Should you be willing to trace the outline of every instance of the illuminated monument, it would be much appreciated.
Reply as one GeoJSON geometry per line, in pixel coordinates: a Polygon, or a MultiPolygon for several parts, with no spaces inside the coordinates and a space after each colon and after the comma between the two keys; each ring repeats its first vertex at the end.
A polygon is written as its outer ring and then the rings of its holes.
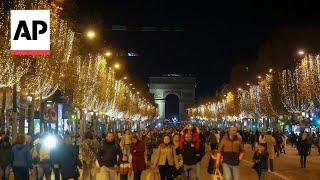
{"type": "Polygon", "coordinates": [[[159,111],[159,115],[160,119],[164,119],[166,116],[165,108],[166,106],[166,98],[168,95],[172,95],[172,94],[177,96],[179,100],[179,118],[183,120],[186,116],[186,108],[193,103],[194,103],[195,99],[195,95],[196,79],[194,76],[185,76],[174,74],[167,74],[169,75],[165,75],[156,77],[149,77],[149,92],[153,94],[154,96],[155,103],[159,104],[158,105],[159,111]]]}

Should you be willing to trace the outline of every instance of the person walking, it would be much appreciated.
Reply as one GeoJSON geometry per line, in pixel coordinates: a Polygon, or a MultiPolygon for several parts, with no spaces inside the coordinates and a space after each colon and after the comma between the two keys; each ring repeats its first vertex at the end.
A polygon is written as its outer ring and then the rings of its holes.
{"type": "Polygon", "coordinates": [[[143,139],[146,139],[144,140],[146,144],[147,156],[147,161],[150,162],[151,162],[151,158],[153,153],[154,144],[155,144],[153,136],[151,132],[148,132],[147,136],[143,139]]]}
{"type": "Polygon", "coordinates": [[[259,136],[259,140],[258,138],[259,142],[259,144],[263,144],[266,148],[265,134],[263,131],[259,136]]]}
{"type": "Polygon", "coordinates": [[[272,136],[270,131],[265,135],[265,139],[268,155],[269,153],[269,164],[270,164],[269,168],[272,173],[274,171],[273,160],[275,156],[275,151],[276,141],[274,137],[272,136]]]}
{"type": "Polygon", "coordinates": [[[24,135],[19,135],[15,138],[14,145],[12,146],[11,159],[11,164],[13,171],[15,179],[16,180],[28,180],[29,178],[29,170],[32,166],[32,160],[30,152],[30,145],[28,144],[26,144],[26,139],[24,135]]]}
{"type": "Polygon", "coordinates": [[[301,133],[301,134],[298,139],[297,145],[298,153],[300,157],[300,162],[301,168],[306,168],[306,165],[307,157],[309,153],[310,145],[309,147],[308,137],[307,139],[308,134],[305,132],[301,133]]]}
{"type": "Polygon", "coordinates": [[[155,169],[157,166],[159,169],[161,180],[173,180],[173,178],[174,168],[179,169],[179,165],[177,157],[172,140],[170,135],[164,135],[162,143],[159,146],[155,155],[154,164],[152,165],[152,169],[155,169]]]}
{"type": "Polygon", "coordinates": [[[82,163],[83,172],[82,175],[83,179],[89,180],[93,180],[96,179],[95,176],[97,172],[96,171],[96,163],[100,146],[98,141],[96,140],[91,132],[87,132],[85,135],[85,140],[80,143],[79,156],[79,158],[82,163]]]}
{"type": "Polygon", "coordinates": [[[241,139],[237,136],[237,130],[235,127],[231,127],[222,139],[219,145],[218,150],[216,162],[216,167],[218,168],[221,164],[221,160],[223,155],[223,159],[222,163],[224,175],[225,180],[238,180],[240,179],[239,164],[242,159],[243,159],[244,155],[244,146],[241,139]]]}
{"type": "Polygon", "coordinates": [[[51,149],[43,144],[45,144],[45,138],[46,138],[48,134],[44,134],[40,139],[40,141],[36,141],[34,142],[35,146],[31,149],[32,153],[32,158],[34,161],[36,172],[37,179],[41,180],[45,177],[47,179],[51,179],[51,171],[52,173],[51,161],[50,157],[51,149]]]}
{"type": "Polygon", "coordinates": [[[218,148],[218,141],[216,136],[215,131],[212,131],[210,134],[209,138],[209,142],[211,149],[211,151],[213,151],[218,148]]]}
{"type": "Polygon", "coordinates": [[[100,167],[102,167],[102,171],[104,171],[108,180],[115,180],[116,176],[116,171],[118,158],[121,159],[122,157],[122,153],[121,148],[119,144],[115,142],[115,138],[114,133],[110,132],[108,132],[105,138],[102,142],[102,144],[99,151],[98,159],[100,167]]]}
{"type": "Polygon", "coordinates": [[[134,173],[134,180],[140,180],[141,178],[142,171],[146,169],[146,165],[145,154],[146,146],[144,142],[140,140],[140,138],[135,134],[133,135],[132,136],[132,140],[131,138],[132,143],[130,147],[130,152],[132,156],[132,166],[134,173]]]}
{"type": "Polygon", "coordinates": [[[57,138],[57,143],[54,149],[53,147],[50,152],[50,157],[53,171],[55,178],[55,180],[60,180],[60,174],[59,157],[60,153],[64,153],[62,152],[60,152],[60,148],[63,143],[63,140],[61,136],[57,134],[55,134],[54,137],[57,138]]]}
{"type": "Polygon", "coordinates": [[[264,180],[266,175],[266,173],[268,169],[268,156],[269,156],[267,151],[266,150],[264,145],[260,144],[259,144],[253,156],[254,165],[253,167],[256,171],[258,175],[259,179],[260,180],[264,180]]]}
{"type": "Polygon", "coordinates": [[[72,144],[72,138],[68,135],[67,134],[64,138],[64,142],[60,147],[60,151],[63,152],[59,154],[59,165],[61,172],[62,180],[66,180],[71,179],[77,180],[80,175],[78,169],[78,167],[81,167],[81,164],[79,158],[79,150],[77,146],[72,144]]]}
{"type": "Polygon", "coordinates": [[[122,149],[123,154],[127,156],[129,156],[130,151],[131,139],[131,134],[130,130],[127,129],[125,132],[125,133],[122,137],[120,143],[120,145],[122,149]]]}
{"type": "Polygon", "coordinates": [[[197,159],[197,150],[192,142],[192,138],[191,134],[186,134],[185,136],[185,140],[183,146],[181,150],[182,154],[183,162],[183,176],[185,180],[195,180],[197,159]]]}
{"type": "Polygon", "coordinates": [[[318,152],[318,155],[320,155],[320,133],[317,133],[316,140],[315,139],[315,144],[317,148],[318,152]]]}
{"type": "Polygon", "coordinates": [[[287,141],[288,137],[283,133],[281,134],[282,142],[282,146],[281,150],[282,148],[282,153],[286,154],[286,149],[287,141]]]}
{"type": "Polygon", "coordinates": [[[273,132],[273,137],[274,137],[276,142],[275,149],[275,150],[277,157],[279,157],[281,150],[281,146],[283,142],[282,143],[282,138],[279,132],[278,131],[274,133],[273,132]]]}
{"type": "Polygon", "coordinates": [[[10,162],[11,149],[11,145],[9,141],[9,137],[7,136],[3,136],[1,140],[0,147],[0,178],[4,180],[8,180],[9,176],[10,162]]]}
{"type": "Polygon", "coordinates": [[[251,146],[251,150],[254,151],[256,146],[256,136],[254,132],[250,132],[250,133],[249,137],[251,146]]]}
{"type": "Polygon", "coordinates": [[[174,132],[172,137],[173,141],[174,148],[176,152],[179,165],[180,168],[179,169],[174,171],[174,178],[180,178],[178,177],[182,176],[182,170],[183,172],[182,167],[183,161],[180,146],[179,148],[180,144],[180,134],[176,132],[174,132]]]}

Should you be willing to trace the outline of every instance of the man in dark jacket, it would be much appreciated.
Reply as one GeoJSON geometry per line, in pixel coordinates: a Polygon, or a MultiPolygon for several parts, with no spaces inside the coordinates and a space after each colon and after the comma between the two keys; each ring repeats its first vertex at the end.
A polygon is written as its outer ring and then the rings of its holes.
{"type": "Polygon", "coordinates": [[[119,144],[115,142],[114,137],[114,133],[109,132],[106,136],[105,140],[103,141],[99,152],[99,156],[98,161],[99,159],[99,165],[105,170],[107,177],[107,179],[112,180],[114,180],[116,175],[116,172],[117,158],[121,159],[122,158],[122,154],[121,149],[119,144]]]}
{"type": "Polygon", "coordinates": [[[61,171],[61,175],[63,180],[72,179],[77,180],[79,176],[78,166],[82,166],[81,165],[79,158],[79,148],[75,145],[72,144],[72,138],[68,135],[67,134],[64,138],[64,143],[59,146],[60,154],[59,152],[58,158],[59,166],[61,171]]]}
{"type": "Polygon", "coordinates": [[[1,141],[0,146],[0,175],[1,179],[8,179],[9,172],[9,168],[11,151],[11,146],[9,141],[9,137],[5,136],[4,136],[1,141]]]}
{"type": "Polygon", "coordinates": [[[197,155],[197,150],[195,147],[195,146],[192,141],[192,137],[189,133],[185,135],[185,140],[181,151],[182,151],[183,164],[184,172],[184,179],[196,180],[196,173],[197,155]]]}
{"type": "Polygon", "coordinates": [[[223,161],[222,163],[224,175],[224,179],[227,180],[238,180],[240,179],[239,166],[240,160],[242,160],[244,155],[244,147],[242,141],[237,135],[237,130],[235,127],[231,127],[228,132],[222,139],[222,140],[219,145],[216,163],[216,167],[219,167],[221,162],[221,156],[223,156],[223,161]]]}

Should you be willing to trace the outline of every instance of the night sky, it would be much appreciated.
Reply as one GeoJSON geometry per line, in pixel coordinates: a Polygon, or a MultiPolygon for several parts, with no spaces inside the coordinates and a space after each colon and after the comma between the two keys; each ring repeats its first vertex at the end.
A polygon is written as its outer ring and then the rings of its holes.
{"type": "Polygon", "coordinates": [[[197,97],[203,97],[213,94],[222,84],[228,83],[232,65],[257,61],[259,48],[271,37],[273,32],[282,28],[312,26],[320,24],[319,6],[311,1],[286,1],[282,0],[274,1],[269,0],[265,1],[261,0],[213,1],[177,1],[173,0],[159,1],[115,0],[111,1],[105,0],[77,0],[79,21],[83,28],[89,25],[102,26],[103,38],[106,45],[125,51],[138,53],[140,57],[127,57],[125,61],[129,75],[148,83],[148,76],[170,73],[193,74],[198,78],[197,97]],[[119,25],[134,29],[138,27],[169,27],[172,31],[162,31],[143,32],[134,30],[124,31],[108,31],[111,25],[119,25]],[[175,29],[180,31],[173,31],[175,29]]]}

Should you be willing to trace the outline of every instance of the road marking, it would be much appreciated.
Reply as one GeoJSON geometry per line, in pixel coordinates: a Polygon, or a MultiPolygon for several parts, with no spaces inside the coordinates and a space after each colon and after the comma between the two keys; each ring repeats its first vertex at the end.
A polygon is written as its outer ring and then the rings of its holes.
{"type": "MultiPolygon", "coordinates": [[[[285,176],[280,174],[281,173],[273,172],[269,172],[273,174],[274,174],[274,175],[279,177],[285,180],[291,180],[291,179],[285,176]]],[[[254,163],[247,160],[243,159],[242,161],[252,166],[253,164],[254,163]]]]}

